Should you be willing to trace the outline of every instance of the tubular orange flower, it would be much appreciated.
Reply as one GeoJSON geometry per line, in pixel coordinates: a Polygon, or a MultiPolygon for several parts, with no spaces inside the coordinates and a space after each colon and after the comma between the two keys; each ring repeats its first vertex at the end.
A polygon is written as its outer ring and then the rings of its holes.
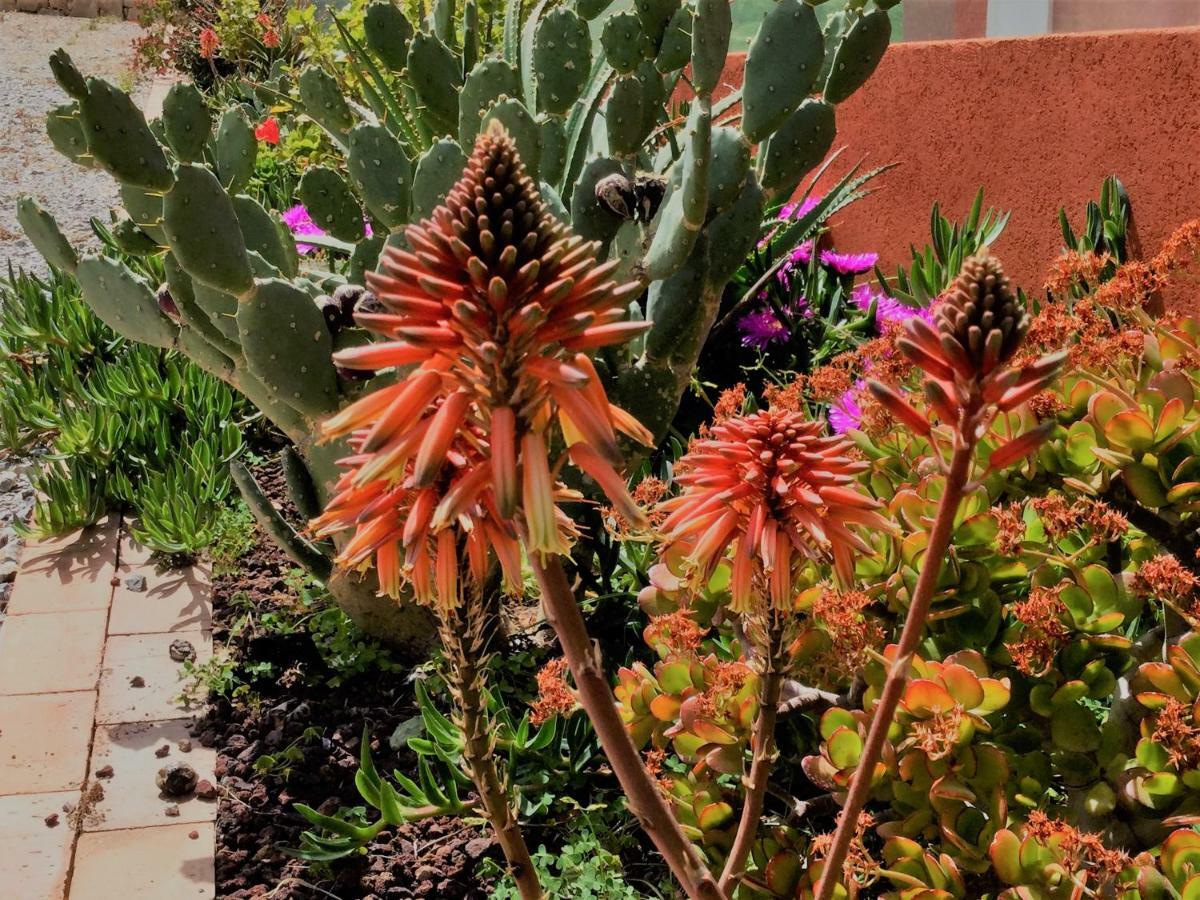
{"type": "Polygon", "coordinates": [[[795,410],[771,408],[743,416],[733,416],[716,423],[706,435],[697,439],[675,467],[682,494],[663,502],[665,553],[683,555],[696,583],[706,581],[718,563],[732,550],[732,608],[740,613],[750,611],[755,594],[769,595],[774,608],[790,608],[795,566],[806,560],[833,561],[840,579],[848,585],[853,579],[853,551],[871,552],[870,546],[851,528],[856,524],[890,531],[890,523],[877,511],[878,503],[856,489],[857,477],[868,465],[849,456],[850,442],[843,437],[825,435],[824,425],[795,410]]]}
{"type": "Polygon", "coordinates": [[[325,438],[346,437],[352,450],[332,503],[312,525],[317,535],[355,529],[338,562],[364,568],[377,553],[383,590],[395,596],[406,579],[421,601],[453,608],[460,588],[450,558],[466,554],[471,575],[482,578],[493,556],[500,561],[510,587],[520,584],[520,541],[534,554],[564,553],[576,533],[558,503],[579,497],[559,484],[550,450],[566,444],[566,454],[629,520],[642,518],[619,473],[618,432],[648,443],[652,437],[630,415],[610,405],[597,371],[585,351],[630,339],[647,324],[624,321],[637,285],[618,286],[610,277],[616,265],[597,263],[598,246],[574,235],[547,210],[503,129],[493,128],[481,136],[462,177],[430,219],[406,227],[406,249],[390,246],[384,251],[382,272],[367,275],[381,308],[358,316],[358,323],[384,340],[336,354],[337,365],[372,370],[413,367],[398,382],[368,394],[324,423],[325,438]]]}

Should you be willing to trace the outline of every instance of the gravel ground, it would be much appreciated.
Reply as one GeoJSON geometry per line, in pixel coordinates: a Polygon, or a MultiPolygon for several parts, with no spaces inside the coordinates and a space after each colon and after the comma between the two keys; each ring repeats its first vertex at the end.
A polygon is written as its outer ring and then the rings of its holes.
{"type": "MultiPolygon", "coordinates": [[[[88,221],[93,214],[105,218],[117,195],[113,179],[103,171],[82,169],[58,154],[50,144],[44,129],[45,114],[67,98],[53,79],[46,61],[57,47],[65,47],[84,74],[99,75],[126,89],[131,85],[131,42],[140,29],[135,23],[10,12],[0,14],[0,230],[0,273],[6,271],[5,260],[31,271],[45,272],[44,262],[22,234],[16,220],[16,199],[23,194],[30,194],[55,215],[69,240],[78,245],[93,242],[88,221]]],[[[141,90],[134,97],[141,101],[141,90]]]]}
{"type": "Polygon", "coordinates": [[[5,611],[11,594],[22,544],[14,528],[15,522],[27,520],[34,504],[34,492],[25,475],[27,461],[14,457],[0,457],[0,622],[4,620],[5,611]]]}

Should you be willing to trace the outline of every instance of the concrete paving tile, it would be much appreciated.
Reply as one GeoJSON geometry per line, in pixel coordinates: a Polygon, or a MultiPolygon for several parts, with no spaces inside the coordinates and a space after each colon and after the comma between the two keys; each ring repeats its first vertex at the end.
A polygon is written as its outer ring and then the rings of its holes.
{"type": "Polygon", "coordinates": [[[111,515],[105,517],[94,525],[55,537],[30,541],[24,548],[22,558],[23,567],[63,555],[86,555],[115,565],[119,534],[119,517],[111,515]]]}
{"type": "Polygon", "coordinates": [[[25,547],[8,610],[9,615],[48,613],[83,610],[107,609],[112,595],[112,580],[116,564],[116,530],[107,526],[91,537],[82,536],[75,545],[61,546],[62,539],[30,544],[25,547]]]}
{"type": "MultiPolygon", "coordinates": [[[[139,566],[153,566],[159,574],[166,574],[173,571],[162,565],[161,561],[155,558],[154,551],[137,541],[126,529],[122,529],[120,537],[119,556],[119,563],[121,568],[135,568],[139,566]]],[[[210,580],[211,566],[206,561],[196,561],[187,570],[195,580],[210,580]]]]}
{"type": "Polygon", "coordinates": [[[29,615],[9,616],[0,632],[0,695],[70,692],[96,689],[105,638],[107,610],[99,609],[29,615]]]}
{"type": "Polygon", "coordinates": [[[198,664],[211,657],[211,632],[186,631],[140,635],[115,635],[108,638],[100,680],[97,723],[112,724],[165,720],[179,717],[191,711],[175,702],[185,684],[181,680],[181,665],[170,658],[169,647],[174,640],[188,640],[195,648],[198,664]],[[133,686],[134,679],[141,679],[142,687],[133,686]]]}
{"type": "Polygon", "coordinates": [[[0,882],[11,897],[25,897],[49,900],[59,900],[63,897],[75,833],[62,806],[79,801],[78,790],[6,797],[0,797],[0,882]],[[46,824],[47,816],[58,815],[58,824],[52,827],[46,824]]]}
{"type": "Polygon", "coordinates": [[[160,571],[155,566],[146,564],[119,568],[117,577],[120,583],[114,590],[109,629],[109,635],[142,634],[181,631],[209,631],[212,627],[211,586],[206,578],[190,569],[160,571]],[[130,590],[128,579],[145,578],[146,590],[130,590]]]}
{"type": "Polygon", "coordinates": [[[79,838],[69,896],[71,900],[202,900],[215,897],[214,850],[214,827],[208,823],[187,823],[147,828],[84,833],[79,838]],[[194,840],[189,835],[194,832],[198,835],[194,840]]]}
{"type": "Polygon", "coordinates": [[[112,830],[188,822],[212,822],[215,818],[218,803],[214,800],[200,800],[192,794],[185,798],[172,798],[162,794],[156,785],[156,775],[161,768],[173,762],[184,762],[195,770],[199,779],[217,783],[213,770],[216,759],[215,749],[204,747],[190,737],[186,720],[101,726],[97,728],[92,754],[90,776],[104,787],[104,798],[96,803],[89,821],[84,824],[84,831],[112,830]],[[95,774],[108,766],[112,767],[112,777],[98,778],[95,774]],[[173,805],[178,807],[179,817],[166,817],[165,809],[173,805]],[[155,753],[166,745],[170,751],[160,759],[155,753]],[[183,752],[179,744],[190,741],[191,751],[183,752]]]}
{"type": "MultiPolygon", "coordinates": [[[[96,698],[95,690],[71,693],[16,696],[0,696],[0,796],[80,789],[85,776],[96,698]]],[[[11,618],[2,631],[12,626],[11,618]]]]}

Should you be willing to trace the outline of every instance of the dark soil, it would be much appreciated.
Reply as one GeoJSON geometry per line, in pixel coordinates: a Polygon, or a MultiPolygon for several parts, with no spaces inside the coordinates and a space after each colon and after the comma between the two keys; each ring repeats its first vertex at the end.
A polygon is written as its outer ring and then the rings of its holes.
{"type": "MultiPolygon", "coordinates": [[[[236,574],[214,576],[214,638],[217,646],[226,643],[243,664],[273,663],[282,676],[253,683],[254,703],[218,698],[195,730],[201,743],[218,748],[217,774],[221,796],[217,820],[216,897],[238,900],[268,896],[285,900],[334,896],[343,900],[381,900],[385,898],[432,898],[460,900],[489,897],[491,884],[474,873],[483,857],[498,858],[498,850],[489,832],[452,818],[431,819],[382,832],[366,853],[318,866],[288,857],[279,846],[297,847],[308,824],[293,808],[301,802],[327,813],[364,804],[353,784],[363,723],[369,727],[375,760],[380,772],[413,770],[412,753],[391,751],[386,740],[397,724],[415,714],[411,688],[395,672],[365,677],[334,690],[321,677],[324,665],[306,634],[255,634],[253,627],[234,637],[230,630],[246,610],[231,600],[243,593],[257,612],[268,612],[297,601],[286,580],[294,565],[266,538],[260,536],[252,550],[238,562],[236,574]],[[276,754],[294,744],[303,752],[286,775],[256,771],[254,762],[265,754],[276,754]],[[301,737],[311,727],[322,736],[306,741],[301,737]]],[[[255,472],[269,496],[286,506],[284,482],[277,468],[271,464],[255,472]]]]}

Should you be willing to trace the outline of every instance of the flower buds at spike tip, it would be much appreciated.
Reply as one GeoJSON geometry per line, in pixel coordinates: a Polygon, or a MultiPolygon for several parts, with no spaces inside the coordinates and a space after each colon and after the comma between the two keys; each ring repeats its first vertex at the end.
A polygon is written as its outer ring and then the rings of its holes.
{"type": "Polygon", "coordinates": [[[1012,358],[1028,330],[1030,319],[1023,300],[1014,294],[999,262],[990,256],[982,255],[967,259],[953,285],[934,309],[936,327],[944,348],[951,342],[962,350],[975,372],[982,377],[1012,358]]]}

